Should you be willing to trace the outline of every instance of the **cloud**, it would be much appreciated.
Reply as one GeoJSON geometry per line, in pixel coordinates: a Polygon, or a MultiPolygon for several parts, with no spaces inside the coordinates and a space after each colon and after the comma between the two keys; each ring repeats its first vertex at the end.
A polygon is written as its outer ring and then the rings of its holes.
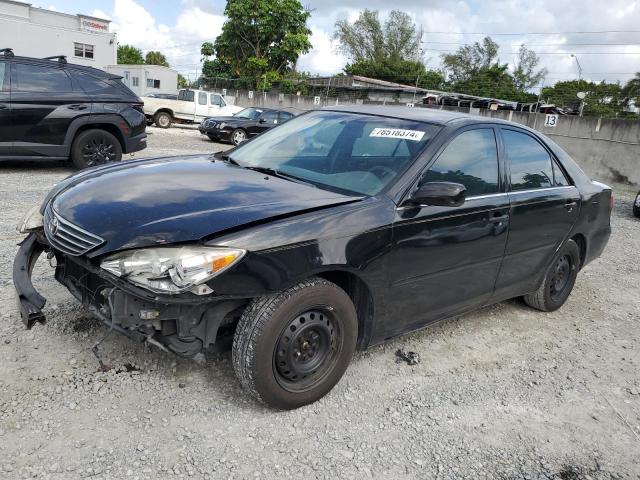
{"type": "Polygon", "coordinates": [[[306,71],[323,75],[330,75],[341,70],[347,61],[346,57],[337,51],[337,44],[333,42],[330,35],[324,31],[313,27],[312,31],[311,42],[314,48],[307,54],[300,57],[297,66],[299,71],[306,71]]]}

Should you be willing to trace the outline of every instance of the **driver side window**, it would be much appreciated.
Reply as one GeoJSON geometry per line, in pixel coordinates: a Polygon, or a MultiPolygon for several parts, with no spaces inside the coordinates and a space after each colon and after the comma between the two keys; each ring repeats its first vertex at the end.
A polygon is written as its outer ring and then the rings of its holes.
{"type": "Polygon", "coordinates": [[[445,181],[458,183],[464,185],[467,190],[466,197],[496,193],[498,192],[498,159],[495,135],[493,128],[483,128],[463,132],[453,139],[442,152],[435,163],[423,177],[421,183],[436,181],[445,181]]]}
{"type": "Polygon", "coordinates": [[[8,76],[9,68],[7,67],[7,63],[3,61],[0,61],[0,91],[4,90],[8,90],[8,76]],[[5,81],[5,72],[7,73],[6,78],[7,76],[7,81],[5,81]]]}

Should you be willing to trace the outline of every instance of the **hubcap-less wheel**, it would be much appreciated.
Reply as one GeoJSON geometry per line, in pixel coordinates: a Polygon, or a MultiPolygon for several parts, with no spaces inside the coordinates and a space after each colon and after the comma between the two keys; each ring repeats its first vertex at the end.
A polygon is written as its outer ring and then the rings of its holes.
{"type": "Polygon", "coordinates": [[[87,166],[92,166],[101,165],[110,162],[116,161],[116,156],[115,147],[109,140],[102,136],[94,136],[87,141],[82,147],[82,156],[87,166]]]}
{"type": "Polygon", "coordinates": [[[300,314],[290,321],[281,334],[274,352],[273,367],[276,378],[281,387],[290,392],[301,392],[308,391],[324,379],[327,374],[332,368],[342,347],[342,337],[339,325],[334,316],[327,308],[317,308],[300,314]]]}
{"type": "Polygon", "coordinates": [[[554,267],[553,276],[549,282],[550,288],[550,293],[552,300],[557,301],[562,295],[570,280],[571,276],[572,266],[570,255],[562,255],[557,261],[554,267]]]}
{"type": "Polygon", "coordinates": [[[163,128],[167,128],[170,124],[171,119],[168,115],[164,114],[160,115],[159,115],[157,120],[160,127],[163,128]]]}
{"type": "Polygon", "coordinates": [[[233,142],[236,146],[237,145],[245,141],[246,137],[245,132],[242,130],[237,130],[233,132],[233,142]]]}

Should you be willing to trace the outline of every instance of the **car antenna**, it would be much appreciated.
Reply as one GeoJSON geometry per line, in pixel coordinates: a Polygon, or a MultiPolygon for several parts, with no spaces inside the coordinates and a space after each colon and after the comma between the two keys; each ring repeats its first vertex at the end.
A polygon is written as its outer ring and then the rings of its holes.
{"type": "Polygon", "coordinates": [[[12,48],[2,48],[1,50],[0,48],[0,53],[2,53],[5,57],[9,58],[13,58],[15,56],[12,48]]]}
{"type": "Polygon", "coordinates": [[[66,56],[64,55],[58,55],[56,56],[51,56],[45,57],[42,59],[47,60],[52,60],[56,59],[58,62],[59,63],[63,64],[67,64],[66,56]]]}

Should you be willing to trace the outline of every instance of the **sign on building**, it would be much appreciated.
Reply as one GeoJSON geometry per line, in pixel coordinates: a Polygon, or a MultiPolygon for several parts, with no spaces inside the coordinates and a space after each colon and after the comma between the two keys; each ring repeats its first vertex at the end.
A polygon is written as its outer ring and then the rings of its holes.
{"type": "Polygon", "coordinates": [[[314,99],[314,105],[320,105],[321,101],[321,97],[317,96],[315,96],[314,99]]]}
{"type": "Polygon", "coordinates": [[[406,106],[409,107],[413,107],[415,106],[414,103],[406,103],[406,106]]]}
{"type": "Polygon", "coordinates": [[[253,99],[254,96],[254,92],[252,91],[248,91],[248,97],[249,99],[253,99]]]}
{"type": "Polygon", "coordinates": [[[228,89],[224,88],[222,90],[222,95],[225,96],[227,95],[227,90],[228,89]]]}
{"type": "Polygon", "coordinates": [[[558,119],[558,115],[554,114],[547,114],[546,113],[544,126],[546,127],[555,128],[557,125],[558,119]]]}
{"type": "Polygon", "coordinates": [[[107,33],[109,30],[109,23],[92,18],[84,17],[80,16],[80,24],[81,30],[94,33],[107,33]]]}

